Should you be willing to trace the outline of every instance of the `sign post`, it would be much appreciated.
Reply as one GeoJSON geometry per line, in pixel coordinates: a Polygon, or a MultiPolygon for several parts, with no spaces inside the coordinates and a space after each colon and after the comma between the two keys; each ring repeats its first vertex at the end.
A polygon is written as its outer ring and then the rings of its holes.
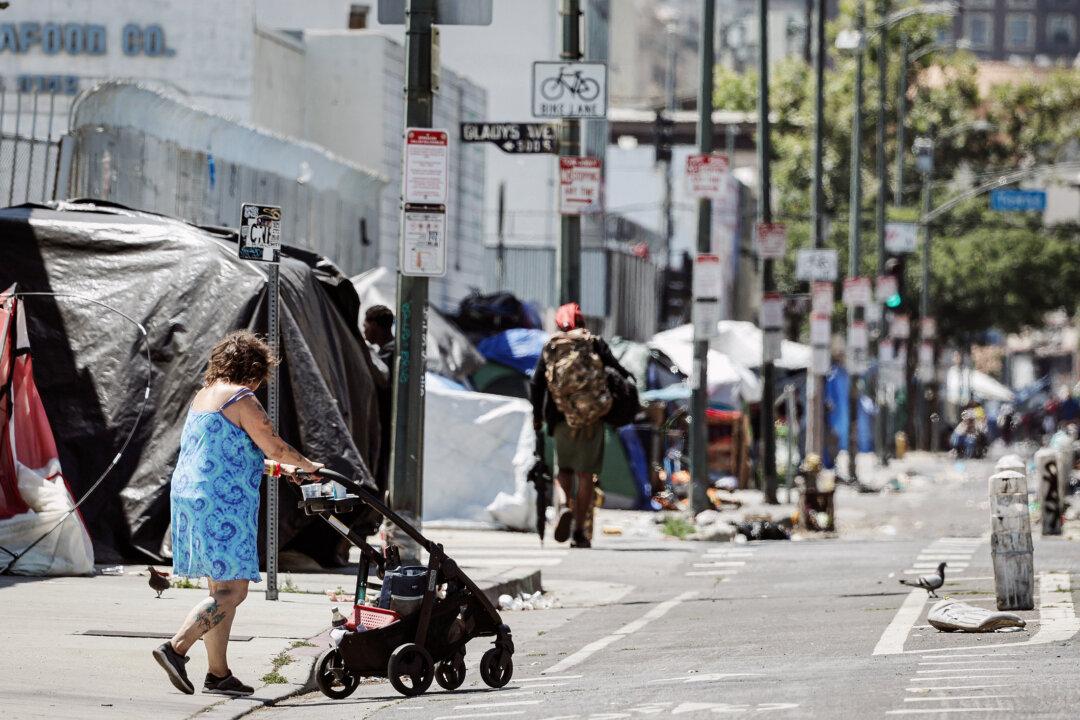
{"type": "MultiPolygon", "coordinates": [[[[241,259],[268,263],[268,308],[267,333],[272,356],[278,359],[280,351],[279,290],[280,280],[279,271],[281,240],[281,207],[249,203],[243,203],[241,207],[238,254],[241,259]]],[[[267,600],[274,601],[278,599],[279,499],[279,484],[272,479],[266,487],[266,543],[267,584],[265,596],[267,600]]],[[[279,432],[279,378],[278,367],[275,363],[271,367],[267,387],[267,412],[275,433],[279,432]]]]}

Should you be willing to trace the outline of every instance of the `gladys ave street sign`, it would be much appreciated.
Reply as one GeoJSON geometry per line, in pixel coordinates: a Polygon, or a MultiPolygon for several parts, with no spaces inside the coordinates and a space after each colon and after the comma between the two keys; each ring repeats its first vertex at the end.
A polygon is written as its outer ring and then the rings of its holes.
{"type": "Polygon", "coordinates": [[[522,123],[510,122],[504,123],[486,122],[480,123],[469,122],[461,124],[461,141],[469,143],[492,143],[504,152],[512,154],[557,154],[558,148],[557,125],[550,123],[522,123]]]}

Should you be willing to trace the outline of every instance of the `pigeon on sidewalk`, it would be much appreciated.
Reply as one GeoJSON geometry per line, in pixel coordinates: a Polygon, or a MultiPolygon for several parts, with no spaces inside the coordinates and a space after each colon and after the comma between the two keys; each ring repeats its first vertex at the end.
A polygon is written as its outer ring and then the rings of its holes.
{"type": "Polygon", "coordinates": [[[150,574],[148,583],[152,590],[156,591],[158,600],[160,599],[162,592],[170,587],[170,582],[168,579],[168,574],[160,572],[150,565],[147,568],[150,574]]]}
{"type": "Polygon", "coordinates": [[[928,591],[929,596],[937,598],[935,591],[943,586],[945,577],[945,568],[948,564],[942,561],[938,566],[936,575],[919,576],[915,581],[900,579],[900,583],[907,586],[923,588],[928,591]]]}

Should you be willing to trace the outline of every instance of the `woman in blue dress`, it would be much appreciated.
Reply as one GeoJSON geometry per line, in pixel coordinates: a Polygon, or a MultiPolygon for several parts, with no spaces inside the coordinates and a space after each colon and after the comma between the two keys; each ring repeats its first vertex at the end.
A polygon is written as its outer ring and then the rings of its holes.
{"type": "Polygon", "coordinates": [[[209,658],[203,692],[246,696],[254,691],[231,674],[225,653],[236,608],[246,598],[249,581],[260,581],[257,539],[260,482],[264,473],[273,476],[286,475],[295,481],[297,469],[314,474],[322,465],[311,462],[279,437],[254,394],[276,362],[267,345],[250,331],[231,332],[212,349],[202,389],[197,393],[189,409],[181,438],[179,458],[171,482],[173,574],[184,577],[207,577],[210,596],[195,606],[174,638],[155,649],[153,655],[176,688],[189,695],[195,690],[186,673],[187,652],[202,637],[209,658]]]}

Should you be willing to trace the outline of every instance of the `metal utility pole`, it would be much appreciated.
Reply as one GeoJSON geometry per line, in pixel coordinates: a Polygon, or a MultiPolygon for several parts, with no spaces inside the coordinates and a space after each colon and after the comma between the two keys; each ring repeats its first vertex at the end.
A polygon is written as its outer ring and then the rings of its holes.
{"type": "MultiPolygon", "coordinates": [[[[559,282],[558,295],[560,304],[580,302],[581,248],[581,219],[579,215],[564,214],[561,218],[559,256],[559,282]]],[[[581,14],[579,0],[560,0],[559,11],[562,22],[562,48],[560,59],[567,62],[576,62],[582,58],[580,38],[580,20],[581,14]]],[[[560,122],[559,156],[580,156],[580,120],[575,118],[563,118],[560,122]]]]}
{"type": "MultiPolygon", "coordinates": [[[[817,0],[816,26],[815,87],[814,163],[813,172],[812,201],[813,245],[817,249],[824,248],[824,188],[823,165],[824,101],[825,37],[825,0],[817,0]]],[[[807,452],[821,456],[824,443],[824,376],[816,373],[812,367],[807,386],[807,433],[806,442],[807,452]]]]}
{"type": "MultiPolygon", "coordinates": [[[[672,149],[669,144],[667,151],[667,158],[664,165],[664,195],[663,202],[664,224],[664,267],[667,271],[671,266],[671,249],[674,232],[673,203],[673,162],[672,149]]],[[[678,54],[675,39],[675,28],[670,26],[667,30],[667,64],[665,80],[665,107],[668,115],[664,122],[673,122],[671,114],[675,109],[676,99],[676,67],[678,54]]],[[[670,131],[665,141],[671,143],[670,131]]],[[[672,126],[665,125],[665,129],[672,126]]]]}
{"type": "MultiPolygon", "coordinates": [[[[858,278],[861,273],[861,219],[862,193],[861,174],[865,37],[865,0],[859,0],[856,19],[859,45],[856,50],[856,70],[851,142],[851,170],[849,212],[849,255],[848,278],[858,278]]],[[[858,411],[862,377],[849,367],[849,411],[848,442],[849,472],[852,482],[858,482],[857,466],[858,446],[858,411]]],[[[860,304],[853,304],[848,307],[848,328],[865,321],[865,308],[860,304]]],[[[849,330],[849,339],[853,336],[849,330]]]]}
{"type": "MultiPolygon", "coordinates": [[[[760,183],[758,202],[760,224],[772,224],[770,158],[771,152],[768,59],[768,0],[758,0],[759,47],[758,126],[758,137],[757,146],[760,183]]],[[[763,458],[762,469],[767,503],[776,503],[778,482],[775,461],[775,373],[773,360],[766,347],[765,331],[763,327],[762,332],[763,345],[762,372],[763,393],[761,406],[760,427],[763,458]]],[[[762,273],[762,293],[775,292],[774,259],[764,259],[762,273]]]]}
{"type": "Polygon", "coordinates": [[[901,39],[901,55],[898,85],[897,112],[897,132],[896,183],[894,191],[894,206],[903,207],[905,157],[904,150],[906,146],[906,106],[908,87],[907,80],[910,46],[910,38],[905,32],[901,39]]]}
{"type": "MultiPolygon", "coordinates": [[[[708,484],[707,447],[707,429],[706,414],[708,403],[707,369],[708,337],[698,337],[695,329],[693,371],[694,381],[691,412],[692,486],[690,494],[691,506],[695,515],[708,507],[709,503],[705,490],[708,484]]],[[[705,155],[711,154],[713,137],[712,114],[713,109],[715,0],[702,0],[702,17],[700,43],[700,83],[698,99],[698,111],[697,136],[700,154],[705,155]]],[[[704,198],[698,201],[697,251],[702,254],[711,252],[711,200],[704,198]]]]}
{"type": "MultiPolygon", "coordinates": [[[[931,231],[928,216],[931,211],[931,191],[934,165],[935,143],[933,137],[916,138],[914,144],[917,166],[922,176],[922,209],[920,218],[923,232],[922,261],[922,282],[919,307],[920,327],[920,342],[926,342],[934,339],[923,336],[925,321],[929,316],[931,273],[931,231]]],[[[932,446],[933,442],[926,442],[926,436],[934,432],[929,419],[932,410],[928,405],[930,398],[930,390],[935,386],[934,378],[921,374],[919,380],[919,397],[917,426],[921,440],[920,449],[927,449],[932,446]]]]}
{"type": "MultiPolygon", "coordinates": [[[[885,237],[887,178],[885,146],[886,105],[885,101],[887,89],[888,24],[883,24],[879,32],[878,77],[878,103],[876,165],[878,188],[876,201],[877,261],[877,277],[884,275],[886,258],[885,237]]],[[[875,443],[880,461],[884,464],[886,457],[885,418],[887,407],[885,400],[885,384],[882,377],[883,371],[880,361],[879,347],[885,332],[885,322],[884,313],[880,312],[881,323],[874,349],[879,361],[877,374],[876,389],[877,412],[875,416],[875,443]]],[[[881,19],[887,19],[889,12],[889,0],[878,0],[878,9],[881,19]]]]}
{"type": "MultiPolygon", "coordinates": [[[[419,527],[422,507],[424,412],[424,375],[425,371],[429,282],[426,277],[406,276],[399,271],[398,278],[396,323],[398,328],[392,386],[392,420],[390,498],[392,507],[407,520],[419,527]]],[[[432,30],[436,0],[409,0],[406,9],[406,127],[431,128],[433,116],[432,60],[432,30]]],[[[403,561],[419,561],[419,546],[402,535],[393,534],[394,541],[399,544],[403,561]]]]}

